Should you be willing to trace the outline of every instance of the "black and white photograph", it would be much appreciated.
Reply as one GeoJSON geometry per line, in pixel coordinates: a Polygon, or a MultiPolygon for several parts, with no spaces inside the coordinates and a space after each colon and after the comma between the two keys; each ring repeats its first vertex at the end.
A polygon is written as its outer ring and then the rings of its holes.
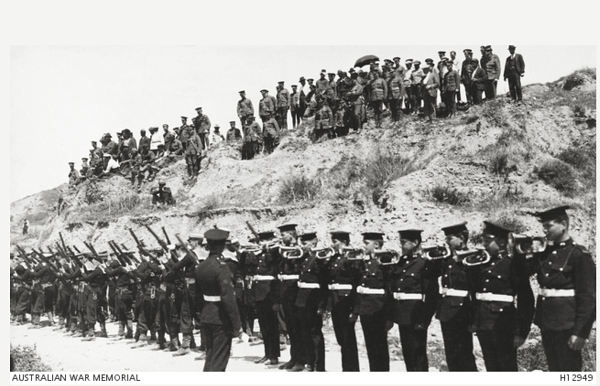
{"type": "MultiPolygon", "coordinates": [[[[33,382],[20,374],[101,373],[108,377],[77,380],[152,383],[151,373],[173,373],[173,385],[198,372],[259,372],[284,383],[294,380],[294,372],[429,372],[409,382],[440,382],[443,372],[561,373],[596,383],[596,45],[562,42],[538,44],[517,34],[445,36],[439,44],[409,31],[401,38],[354,42],[352,29],[336,37],[336,21],[305,43],[293,37],[290,45],[280,38],[328,21],[324,13],[302,25],[288,19],[235,25],[247,17],[237,14],[232,22],[213,23],[215,35],[224,28],[225,41],[203,28],[202,39],[140,41],[124,38],[71,40],[16,37],[9,42],[10,314],[10,384],[33,382]],[[247,28],[259,30],[256,42],[243,38],[247,28]]],[[[148,28],[178,29],[177,18],[148,28]]],[[[373,383],[398,380],[379,374],[373,383]]],[[[182,25],[196,17],[182,14],[182,25]]],[[[382,7],[379,18],[393,17],[382,7]]]]}

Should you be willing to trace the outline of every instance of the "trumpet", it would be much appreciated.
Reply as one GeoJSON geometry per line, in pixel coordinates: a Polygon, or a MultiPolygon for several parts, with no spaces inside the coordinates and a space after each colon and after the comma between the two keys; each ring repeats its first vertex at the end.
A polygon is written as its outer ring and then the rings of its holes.
{"type": "Polygon", "coordinates": [[[262,247],[258,245],[252,244],[250,245],[244,245],[240,246],[240,252],[248,252],[257,253],[262,252],[262,247]]]}
{"type": "Polygon", "coordinates": [[[437,245],[435,246],[426,246],[422,247],[423,258],[427,260],[435,260],[444,259],[450,257],[452,254],[449,248],[445,245],[437,245]]]}
{"type": "Polygon", "coordinates": [[[315,256],[319,259],[326,259],[330,258],[336,254],[334,253],[336,253],[334,249],[330,247],[324,247],[322,248],[311,248],[311,251],[317,255],[315,256]]]}
{"type": "Polygon", "coordinates": [[[379,261],[380,265],[394,265],[398,263],[400,259],[400,255],[397,251],[393,250],[375,250],[374,253],[375,258],[379,261]]]}
{"type": "Polygon", "coordinates": [[[279,245],[279,252],[283,258],[290,259],[294,259],[301,258],[304,254],[304,252],[302,248],[298,246],[287,246],[279,245]]]}
{"type": "Polygon", "coordinates": [[[342,247],[341,251],[343,255],[344,259],[351,260],[355,261],[364,260],[365,250],[362,248],[358,248],[346,246],[342,247]]]}
{"type": "Polygon", "coordinates": [[[456,251],[457,256],[462,262],[466,266],[475,266],[484,264],[490,261],[491,257],[488,252],[484,249],[477,249],[473,250],[461,251],[456,251]]]}
{"type": "Polygon", "coordinates": [[[508,242],[509,250],[522,254],[530,255],[534,253],[541,252],[545,251],[547,245],[547,241],[546,237],[542,236],[531,236],[524,234],[510,233],[508,237],[508,242]]]}

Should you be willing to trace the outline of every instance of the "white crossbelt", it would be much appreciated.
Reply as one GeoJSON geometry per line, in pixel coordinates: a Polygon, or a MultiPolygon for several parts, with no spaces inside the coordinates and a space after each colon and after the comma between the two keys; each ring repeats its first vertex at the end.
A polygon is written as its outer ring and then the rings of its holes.
{"type": "Polygon", "coordinates": [[[221,301],[221,297],[219,296],[215,296],[203,295],[204,300],[208,302],[219,302],[221,301]]]}
{"type": "Polygon", "coordinates": [[[440,294],[443,296],[463,297],[465,297],[469,294],[467,290],[461,290],[449,288],[440,288],[440,294]]]}
{"type": "Polygon", "coordinates": [[[253,277],[253,281],[266,281],[275,280],[275,277],[271,275],[256,275],[253,277]]]}
{"type": "Polygon", "coordinates": [[[419,293],[410,293],[394,292],[392,297],[396,300],[424,300],[424,295],[419,293]]]}
{"type": "Polygon", "coordinates": [[[185,278],[186,283],[189,284],[194,284],[195,282],[195,278],[185,278]]]}
{"type": "Polygon", "coordinates": [[[334,283],[328,285],[329,290],[352,290],[352,288],[353,288],[351,284],[346,284],[334,283]]]}
{"type": "Polygon", "coordinates": [[[282,281],[289,280],[299,280],[299,275],[297,274],[279,274],[278,277],[278,279],[282,281]]]}
{"type": "Polygon", "coordinates": [[[357,293],[362,294],[376,294],[383,295],[385,294],[385,290],[383,289],[375,289],[362,286],[358,286],[360,287],[357,287],[357,293]]]}
{"type": "Polygon", "coordinates": [[[316,289],[320,288],[320,284],[318,283],[308,283],[299,281],[297,284],[298,284],[298,288],[307,289],[316,289]]]}
{"type": "Polygon", "coordinates": [[[514,297],[509,295],[498,294],[488,293],[476,293],[476,299],[482,301],[495,301],[508,302],[512,302],[514,301],[514,297]]]}
{"type": "Polygon", "coordinates": [[[573,289],[555,289],[543,288],[543,287],[539,289],[539,291],[538,296],[549,297],[574,297],[575,295],[575,290],[573,289]]]}

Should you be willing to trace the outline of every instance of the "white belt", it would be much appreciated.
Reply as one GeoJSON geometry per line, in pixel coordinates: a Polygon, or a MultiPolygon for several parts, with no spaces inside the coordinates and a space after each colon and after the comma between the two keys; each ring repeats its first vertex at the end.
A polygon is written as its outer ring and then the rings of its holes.
{"type": "Polygon", "coordinates": [[[539,292],[538,294],[539,296],[548,297],[574,297],[575,295],[575,290],[573,289],[557,289],[539,288],[539,292]]]}
{"type": "Polygon", "coordinates": [[[283,274],[279,274],[278,277],[278,279],[282,281],[289,280],[299,280],[299,275],[295,274],[296,275],[283,274]]]}
{"type": "Polygon", "coordinates": [[[316,289],[320,288],[320,284],[318,283],[308,283],[299,281],[298,283],[298,287],[300,288],[307,289],[316,289]]]}
{"type": "Polygon", "coordinates": [[[482,301],[495,301],[508,302],[512,302],[514,301],[514,297],[509,295],[496,294],[490,293],[476,293],[476,299],[482,301]]]}
{"type": "Polygon", "coordinates": [[[385,290],[383,289],[375,289],[362,286],[358,286],[360,287],[357,287],[357,293],[362,294],[376,294],[383,295],[385,294],[385,290]]]}
{"type": "Polygon", "coordinates": [[[186,283],[189,284],[194,284],[195,282],[195,278],[185,278],[186,283]]]}
{"type": "Polygon", "coordinates": [[[253,278],[254,281],[266,281],[275,280],[275,277],[271,275],[255,275],[253,278]]]}
{"type": "Polygon", "coordinates": [[[443,296],[463,297],[465,297],[469,294],[467,290],[461,290],[449,288],[440,288],[440,294],[443,296]]]}
{"type": "Polygon", "coordinates": [[[219,302],[221,301],[221,297],[219,296],[215,296],[203,295],[204,300],[208,302],[219,302]]]}
{"type": "Polygon", "coordinates": [[[351,284],[345,284],[333,283],[335,284],[331,284],[328,286],[329,290],[352,290],[352,288],[353,288],[351,284]]]}
{"type": "Polygon", "coordinates": [[[409,293],[395,292],[394,291],[393,296],[395,300],[424,300],[424,295],[419,293],[409,293]]]}

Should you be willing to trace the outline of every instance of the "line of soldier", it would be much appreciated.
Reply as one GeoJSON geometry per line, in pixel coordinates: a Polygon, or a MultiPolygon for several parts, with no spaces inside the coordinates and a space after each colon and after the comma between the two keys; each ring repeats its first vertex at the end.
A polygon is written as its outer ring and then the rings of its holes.
{"type": "MultiPolygon", "coordinates": [[[[363,247],[352,247],[349,231],[331,231],[331,247],[319,247],[316,232],[297,233],[295,224],[279,225],[279,238],[273,231],[253,232],[252,244],[241,246],[237,240],[229,240],[212,264],[226,272],[231,293],[226,301],[213,287],[211,295],[202,294],[200,276],[207,273],[195,267],[211,254],[200,247],[201,235],[191,235],[179,254],[161,240],[162,251],[148,251],[140,244],[142,258],[135,269],[127,269],[132,261],[120,261],[131,254],[114,249],[117,260],[91,266],[72,283],[62,285],[85,297],[86,289],[96,295],[97,308],[105,291],[89,277],[101,272],[117,277],[116,296],[116,315],[121,327],[119,336],[132,337],[132,321],[137,318],[136,338],[144,344],[148,330],[158,333],[158,349],[177,350],[174,355],[186,355],[194,345],[193,325],[200,326],[208,303],[213,309],[211,323],[227,331],[216,368],[225,370],[232,338],[244,331],[252,336],[253,319],[258,318],[265,356],[255,362],[278,366],[280,354],[278,316],[284,320],[290,342],[290,359],[277,367],[291,371],[325,371],[325,351],[322,329],[324,312],[330,312],[337,343],[341,346],[342,371],[360,371],[354,323],[359,319],[363,330],[370,371],[389,371],[388,330],[397,323],[407,371],[428,371],[427,330],[434,315],[440,320],[448,369],[452,371],[477,371],[473,349],[473,332],[478,337],[487,371],[517,371],[517,349],[526,341],[532,321],[541,328],[542,342],[550,371],[582,371],[582,351],[595,319],[595,264],[589,252],[570,237],[568,207],[564,206],[537,213],[545,233],[545,237],[530,237],[517,234],[502,226],[485,220],[482,236],[483,249],[469,249],[469,233],[465,222],[442,228],[446,245],[422,246],[422,230],[406,229],[399,231],[401,251],[384,248],[384,234],[376,231],[363,232],[363,247]],[[529,278],[535,274],[539,285],[536,308],[529,278]],[[168,344],[164,337],[166,332],[172,338],[168,344]]],[[[50,283],[38,272],[44,261],[35,268],[16,267],[12,283],[20,283],[21,296],[11,296],[12,313],[21,321],[25,310],[23,302],[38,292],[32,311],[34,325],[39,325],[39,315],[45,304],[38,297],[46,298],[46,310],[52,310],[46,296],[50,283]]],[[[95,319],[89,314],[94,305],[88,292],[86,310],[78,327],[89,334],[87,340],[94,340],[93,325],[98,320],[104,335],[104,319],[99,309],[95,319]]],[[[59,307],[60,322],[72,331],[77,329],[77,311],[59,307]]],[[[201,328],[201,342],[214,342],[201,328]]],[[[69,265],[61,260],[62,268],[69,265]]]]}

